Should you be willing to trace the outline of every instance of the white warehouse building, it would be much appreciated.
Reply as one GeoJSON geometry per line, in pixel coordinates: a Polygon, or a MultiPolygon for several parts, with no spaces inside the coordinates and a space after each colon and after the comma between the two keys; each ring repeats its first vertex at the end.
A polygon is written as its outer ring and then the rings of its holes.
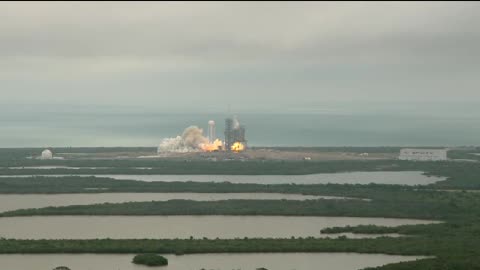
{"type": "Polygon", "coordinates": [[[447,160],[447,149],[401,149],[399,159],[402,160],[423,161],[438,161],[447,160]]]}

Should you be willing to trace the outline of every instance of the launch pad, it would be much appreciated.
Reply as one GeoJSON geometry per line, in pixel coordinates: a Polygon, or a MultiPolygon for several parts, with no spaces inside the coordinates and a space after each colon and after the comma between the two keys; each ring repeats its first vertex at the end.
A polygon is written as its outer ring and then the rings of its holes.
{"type": "Polygon", "coordinates": [[[245,151],[247,148],[247,141],[245,136],[246,130],[245,126],[241,125],[236,116],[232,118],[227,118],[225,122],[224,141],[220,140],[216,135],[216,125],[214,120],[208,121],[208,133],[206,138],[203,134],[203,129],[196,126],[191,126],[185,129],[182,134],[174,138],[164,138],[160,144],[157,151],[160,156],[166,153],[178,153],[201,152],[232,152],[237,153],[245,151]]]}

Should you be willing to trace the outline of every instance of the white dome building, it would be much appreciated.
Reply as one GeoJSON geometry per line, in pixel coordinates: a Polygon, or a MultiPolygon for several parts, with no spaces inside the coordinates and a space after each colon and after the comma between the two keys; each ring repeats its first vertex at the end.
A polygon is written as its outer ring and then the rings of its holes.
{"type": "Polygon", "coordinates": [[[42,160],[53,159],[53,154],[51,150],[47,149],[43,151],[42,150],[41,157],[42,160]]]}

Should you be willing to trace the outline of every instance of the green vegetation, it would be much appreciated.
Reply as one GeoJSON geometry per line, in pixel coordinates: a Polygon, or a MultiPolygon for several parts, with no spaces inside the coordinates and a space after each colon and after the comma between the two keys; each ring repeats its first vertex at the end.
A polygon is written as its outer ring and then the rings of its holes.
{"type": "Polygon", "coordinates": [[[400,227],[390,227],[371,225],[370,225],[348,226],[350,225],[343,227],[333,227],[322,229],[321,232],[323,234],[333,234],[344,233],[365,234],[381,234],[398,233],[401,231],[400,227]]]}
{"type": "MultiPolygon", "coordinates": [[[[49,148],[55,153],[86,153],[90,154],[105,153],[123,153],[128,152],[132,153],[139,152],[150,152],[155,153],[157,148],[151,147],[56,147],[54,148],[49,148]]],[[[0,148],[0,160],[5,161],[18,161],[25,160],[26,157],[34,156],[38,156],[46,148],[0,148]]]]}
{"type": "MultiPolygon", "coordinates": [[[[338,196],[364,198],[372,200],[315,200],[303,201],[269,200],[235,200],[204,202],[183,200],[57,207],[18,210],[2,214],[6,216],[51,215],[262,215],[392,217],[440,220],[445,222],[426,225],[408,225],[391,228],[371,225],[327,228],[321,231],[325,235],[339,233],[377,234],[396,233],[409,237],[365,239],[329,238],[253,239],[176,239],[164,240],[148,239],[126,240],[99,239],[95,240],[24,240],[0,239],[0,253],[150,253],[173,254],[239,252],[351,252],[433,256],[427,259],[388,265],[374,269],[388,270],[433,269],[451,270],[480,269],[480,193],[466,191],[480,189],[480,166],[474,162],[412,162],[392,160],[364,161],[283,162],[279,161],[215,162],[203,161],[155,160],[126,159],[122,160],[24,160],[29,150],[0,149],[0,175],[17,174],[109,174],[267,174],[271,175],[325,173],[355,171],[424,171],[427,175],[444,176],[447,180],[424,186],[380,185],[341,185],[337,184],[315,185],[277,185],[179,182],[169,183],[159,182],[121,181],[98,177],[52,177],[0,178],[0,193],[70,193],[125,192],[264,192],[338,196]],[[42,170],[36,169],[14,170],[1,168],[11,166],[35,166],[39,165],[56,165],[80,167],[109,167],[102,169],[82,169],[73,171],[62,169],[42,170]],[[153,170],[138,170],[133,167],[151,167],[153,170]],[[452,189],[464,192],[438,191],[452,189]]],[[[385,153],[398,151],[397,148],[354,149],[346,148],[319,148],[318,151],[372,152],[385,153]]],[[[479,156],[469,154],[480,149],[449,151],[449,158],[480,160],[479,156]]],[[[92,149],[69,149],[64,152],[109,152],[130,151],[127,149],[92,149]]],[[[153,149],[136,149],[140,151],[149,151],[153,149]]]]}
{"type": "Polygon", "coordinates": [[[74,174],[78,175],[133,174],[153,175],[164,174],[182,174],[186,175],[193,174],[207,175],[211,174],[224,175],[298,175],[320,173],[329,173],[359,171],[423,171],[428,175],[443,176],[448,177],[447,181],[440,182],[429,186],[429,188],[456,189],[480,189],[480,181],[477,176],[480,172],[480,166],[475,162],[416,162],[392,160],[358,161],[321,161],[317,162],[309,161],[264,161],[226,162],[196,161],[153,160],[132,159],[120,160],[52,160],[48,161],[23,159],[18,161],[14,160],[0,161],[0,175],[67,175],[74,174]],[[18,169],[8,169],[7,166],[32,166],[36,165],[84,167],[98,167],[94,169],[88,168],[74,170],[61,168],[51,169],[36,169],[32,168],[18,169]],[[135,169],[139,167],[147,167],[153,169],[135,169]]]}
{"type": "Polygon", "coordinates": [[[165,257],[155,254],[148,253],[146,254],[141,254],[137,255],[133,258],[132,263],[137,264],[151,266],[164,266],[168,265],[168,261],[165,257]]]}
{"type": "Polygon", "coordinates": [[[347,147],[349,146],[341,147],[300,147],[296,147],[251,147],[251,149],[268,149],[284,151],[312,152],[328,152],[363,153],[399,153],[401,149],[405,147],[388,147],[384,146],[374,147],[347,147]]]}
{"type": "MultiPolygon", "coordinates": [[[[268,252],[344,252],[379,253],[397,255],[433,255],[439,252],[448,253],[448,243],[440,240],[438,246],[431,250],[426,245],[433,245],[436,241],[427,237],[417,236],[419,237],[397,238],[360,239],[345,239],[347,240],[310,238],[280,239],[262,239],[258,238],[238,239],[134,239],[127,240],[105,239],[79,240],[22,240],[4,239],[0,240],[0,253],[4,254],[23,253],[90,253],[117,254],[140,253],[171,254],[229,253],[268,252]]],[[[479,245],[480,243],[473,243],[475,239],[471,239],[468,243],[479,245]]]]}
{"type": "Polygon", "coordinates": [[[471,160],[475,160],[480,161],[480,147],[476,147],[476,148],[461,150],[450,150],[448,153],[448,158],[450,159],[471,160]]]}
{"type": "MultiPolygon", "coordinates": [[[[324,200],[326,199],[301,201],[279,200],[236,200],[214,201],[201,201],[179,200],[143,202],[109,203],[90,205],[84,205],[17,210],[0,214],[2,216],[64,215],[271,215],[294,216],[345,216],[368,217],[414,218],[431,219],[456,219],[471,214],[473,208],[480,209],[480,195],[468,193],[462,194],[458,193],[436,192],[403,192],[405,199],[391,198],[386,197],[395,193],[385,194],[383,200],[364,201],[358,200],[324,200]]],[[[400,191],[396,196],[403,197],[400,191]]]]}
{"type": "MultiPolygon", "coordinates": [[[[394,185],[336,185],[332,184],[320,185],[295,185],[289,184],[281,185],[241,184],[224,183],[164,182],[147,182],[128,180],[120,181],[108,178],[87,176],[43,177],[38,176],[28,177],[0,177],[0,193],[78,193],[111,192],[253,192],[298,193],[317,195],[330,195],[369,198],[379,191],[395,191],[419,189],[427,190],[432,189],[480,189],[480,167],[477,163],[463,162],[414,162],[359,161],[342,163],[338,162],[297,162],[277,163],[241,162],[225,163],[191,162],[199,167],[204,165],[208,169],[212,169],[211,173],[220,172],[214,168],[219,164],[237,173],[252,172],[261,167],[263,174],[270,170],[271,174],[283,166],[282,170],[291,170],[291,172],[298,172],[303,168],[310,171],[344,171],[351,167],[351,171],[372,170],[416,170],[425,171],[427,175],[443,176],[448,179],[430,185],[413,187],[394,185]],[[297,166],[297,170],[291,169],[297,166]]],[[[26,173],[21,170],[0,169],[0,174],[15,173],[26,173]]],[[[50,170],[36,169],[35,173],[52,173],[62,169],[50,170]]],[[[189,166],[179,162],[173,162],[178,168],[188,170],[189,166]]],[[[77,170],[63,170],[65,174],[78,173],[77,170]]],[[[90,170],[91,175],[99,170],[90,170]]],[[[109,173],[120,173],[118,170],[109,173]]],[[[151,170],[137,170],[141,171],[153,171],[151,170]]]]}
{"type": "Polygon", "coordinates": [[[223,161],[215,162],[204,160],[194,160],[190,161],[182,160],[158,159],[107,159],[97,160],[93,159],[71,160],[23,160],[6,161],[0,162],[0,175],[30,175],[43,174],[47,175],[64,174],[96,174],[100,175],[105,174],[140,174],[144,175],[171,174],[188,175],[192,174],[207,175],[213,174],[218,175],[301,175],[319,173],[329,173],[355,171],[386,171],[421,170],[420,166],[413,162],[387,160],[365,161],[323,161],[319,162],[307,161],[261,161],[255,160],[240,162],[235,162],[223,161]],[[29,166],[64,166],[77,167],[81,168],[74,171],[70,169],[59,168],[51,169],[44,169],[26,168],[29,166]],[[8,167],[27,167],[23,169],[8,169],[8,167]],[[134,168],[144,167],[153,168],[147,170],[134,168]]]}
{"type": "MultiPolygon", "coordinates": [[[[351,233],[357,234],[388,234],[395,233],[403,235],[412,235],[425,233],[430,230],[429,234],[433,235],[436,233],[441,233],[445,228],[443,223],[437,223],[439,224],[411,225],[405,225],[394,227],[390,227],[371,225],[346,226],[344,227],[333,227],[322,229],[320,233],[325,234],[351,233]]],[[[458,224],[458,222],[454,222],[456,223],[451,224],[458,224]]]]}
{"type": "MultiPolygon", "coordinates": [[[[43,148],[0,148],[0,171],[2,175],[26,173],[30,175],[39,174],[70,174],[72,170],[58,169],[46,170],[42,169],[8,170],[6,167],[44,166],[98,167],[98,169],[82,169],[74,172],[80,174],[110,174],[114,173],[121,174],[244,174],[272,174],[276,175],[289,174],[304,174],[351,171],[404,170],[420,170],[434,173],[435,168],[441,167],[448,162],[413,162],[393,160],[333,161],[270,161],[216,162],[197,160],[147,159],[114,159],[115,156],[105,156],[105,159],[86,159],[82,158],[63,160],[48,160],[26,159],[27,156],[39,155],[43,148]],[[136,167],[150,167],[154,170],[135,170],[136,167]]],[[[156,149],[151,147],[135,147],[127,148],[117,147],[105,148],[100,147],[96,148],[54,148],[53,153],[65,153],[94,155],[99,154],[122,154],[126,156],[138,153],[156,153],[156,149]]],[[[295,151],[344,152],[361,153],[365,152],[372,153],[398,153],[401,147],[274,147],[269,149],[295,151]]],[[[471,153],[480,153],[480,148],[470,148],[461,150],[451,150],[448,154],[451,159],[465,159],[480,160],[480,156],[471,153]]]]}
{"type": "Polygon", "coordinates": [[[214,162],[206,160],[183,160],[161,159],[80,159],[58,160],[23,159],[13,160],[0,160],[0,175],[28,175],[45,174],[49,175],[60,174],[142,174],[146,175],[165,174],[176,174],[187,175],[194,174],[207,175],[211,174],[220,175],[299,175],[319,173],[327,173],[361,171],[403,171],[410,170],[429,171],[438,167],[447,162],[415,162],[395,160],[345,160],[323,161],[290,161],[268,160],[252,160],[240,162],[230,161],[222,161],[214,162]],[[42,169],[28,168],[28,166],[68,166],[81,168],[74,171],[62,168],[48,169],[42,169]],[[26,167],[23,169],[8,169],[8,167],[26,167]],[[152,168],[148,170],[140,169],[145,167],[152,168]]]}
{"type": "Polygon", "coordinates": [[[146,239],[132,240],[114,240],[110,239],[94,240],[0,240],[0,253],[125,253],[150,253],[173,254],[213,253],[279,252],[341,252],[378,253],[394,255],[417,255],[434,256],[435,258],[406,263],[388,265],[389,269],[478,269],[480,265],[478,231],[476,235],[468,231],[474,227],[478,230],[478,225],[468,225],[456,227],[444,223],[443,233],[439,235],[429,233],[427,228],[415,237],[364,239],[318,239],[312,238],[280,239],[236,239],[228,240],[218,239],[150,240],[146,239]],[[425,265],[435,265],[435,268],[424,268],[425,265]],[[407,266],[411,268],[401,268],[407,266]]]}
{"type": "Polygon", "coordinates": [[[380,269],[394,270],[413,269],[479,269],[480,262],[480,194],[473,192],[443,192],[433,190],[439,188],[450,189],[475,188],[479,181],[480,169],[473,163],[448,162],[444,163],[406,163],[410,166],[418,164],[429,174],[446,176],[448,180],[427,186],[371,185],[340,185],[336,184],[320,185],[276,185],[178,182],[174,183],[127,181],[120,181],[103,178],[80,178],[76,177],[54,178],[7,178],[0,181],[0,192],[84,192],[86,187],[105,188],[110,192],[273,192],[319,195],[329,195],[368,198],[372,201],[353,200],[263,201],[230,200],[219,202],[199,202],[180,200],[164,202],[151,202],[116,204],[103,204],[91,206],[73,206],[9,212],[5,216],[16,215],[113,214],[148,215],[201,214],[205,215],[220,214],[251,215],[312,215],[421,218],[442,220],[446,223],[423,225],[411,225],[392,228],[372,226],[365,226],[324,229],[323,234],[344,232],[363,233],[398,233],[410,237],[366,239],[347,239],[343,238],[327,239],[303,238],[291,239],[173,240],[5,240],[0,240],[0,253],[171,253],[175,254],[229,252],[344,252],[377,253],[404,255],[427,255],[435,258],[389,265],[380,269]]]}
{"type": "Polygon", "coordinates": [[[212,182],[148,182],[129,180],[116,180],[108,178],[71,176],[61,177],[48,177],[35,176],[31,177],[0,177],[0,193],[6,194],[55,193],[94,193],[117,192],[154,192],[171,193],[175,192],[216,193],[284,193],[299,194],[322,195],[330,195],[337,194],[341,196],[348,194],[354,194],[361,197],[369,194],[371,189],[381,189],[390,190],[401,189],[403,187],[387,185],[337,185],[333,184],[321,185],[306,185],[284,184],[269,185],[257,184],[235,184],[227,182],[218,183],[212,182]]]}
{"type": "MultiPolygon", "coordinates": [[[[85,192],[87,188],[96,188],[88,192],[244,192],[265,192],[340,196],[372,199],[371,201],[359,200],[317,200],[299,201],[257,200],[230,200],[224,201],[202,202],[183,200],[173,200],[165,202],[134,202],[119,204],[107,204],[79,206],[53,207],[38,209],[21,210],[5,213],[4,216],[23,215],[270,215],[341,216],[386,217],[440,219],[444,220],[461,218],[467,215],[477,215],[472,209],[480,209],[480,195],[473,192],[442,192],[431,190],[447,183],[462,183],[462,179],[471,184],[477,180],[471,172],[458,169],[443,172],[451,175],[445,182],[427,186],[420,186],[380,185],[376,184],[364,185],[341,185],[337,184],[317,185],[296,185],[292,184],[278,185],[177,182],[172,183],[158,182],[122,181],[108,179],[72,177],[68,178],[12,178],[0,179],[0,192],[6,193],[35,192],[85,192]]],[[[480,173],[479,169],[472,168],[471,171],[480,173]]]]}

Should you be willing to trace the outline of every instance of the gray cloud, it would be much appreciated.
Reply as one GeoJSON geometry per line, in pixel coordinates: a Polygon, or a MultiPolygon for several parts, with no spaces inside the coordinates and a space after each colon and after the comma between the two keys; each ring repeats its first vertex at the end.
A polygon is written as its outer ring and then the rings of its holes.
{"type": "Polygon", "coordinates": [[[236,93],[243,92],[235,99],[247,108],[252,99],[265,105],[325,101],[375,100],[393,102],[400,100],[470,100],[480,98],[477,79],[480,68],[480,60],[477,51],[480,45],[480,4],[473,2],[423,2],[413,3],[391,2],[300,2],[252,3],[136,2],[96,3],[62,2],[25,3],[1,2],[0,7],[0,86],[3,102],[47,101],[56,103],[82,101],[103,104],[158,104],[181,107],[185,102],[200,103],[215,102],[224,104],[236,93]]]}

